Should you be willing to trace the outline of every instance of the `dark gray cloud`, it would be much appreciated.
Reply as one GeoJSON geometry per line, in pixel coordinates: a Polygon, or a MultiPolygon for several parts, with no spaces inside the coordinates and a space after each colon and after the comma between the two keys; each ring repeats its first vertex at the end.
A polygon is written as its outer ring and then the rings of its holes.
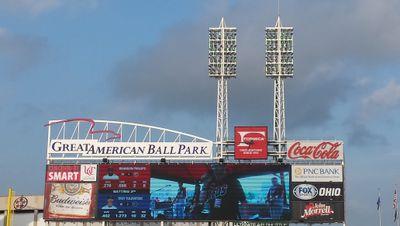
{"type": "Polygon", "coordinates": [[[374,145],[386,145],[388,144],[388,140],[382,135],[373,132],[369,129],[363,124],[357,123],[353,123],[350,127],[350,129],[347,135],[348,135],[348,141],[349,145],[354,146],[362,147],[374,145]]]}
{"type": "MultiPolygon", "coordinates": [[[[227,24],[238,27],[238,77],[231,80],[230,101],[231,123],[240,124],[271,123],[272,109],[272,81],[264,77],[264,27],[274,25],[276,12],[275,1],[238,1],[235,5],[221,5],[220,8],[206,9],[200,18],[185,22],[170,28],[156,45],[143,49],[133,56],[129,57],[118,63],[111,77],[115,78],[115,96],[129,102],[142,101],[153,111],[169,114],[176,112],[185,112],[195,115],[215,115],[216,84],[214,80],[207,77],[207,30],[209,26],[218,25],[221,16],[225,16],[227,24]]],[[[295,26],[295,78],[286,80],[288,125],[293,128],[320,125],[332,118],[332,108],[339,102],[351,99],[352,83],[356,83],[351,71],[360,66],[378,66],[390,58],[394,61],[400,47],[395,38],[400,36],[400,30],[387,23],[387,17],[392,21],[400,21],[400,17],[393,9],[400,9],[399,2],[392,0],[382,1],[312,1],[284,1],[282,8],[283,13],[282,20],[284,24],[295,26]]]]}
{"type": "Polygon", "coordinates": [[[0,56],[1,74],[9,77],[21,75],[30,69],[39,62],[43,57],[43,55],[47,47],[47,42],[46,38],[21,35],[12,33],[5,29],[0,28],[0,56]]]}

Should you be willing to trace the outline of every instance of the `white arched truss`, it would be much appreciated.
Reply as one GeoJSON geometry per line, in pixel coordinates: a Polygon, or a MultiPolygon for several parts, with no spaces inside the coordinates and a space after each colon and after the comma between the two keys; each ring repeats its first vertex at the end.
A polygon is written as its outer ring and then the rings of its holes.
{"type": "MultiPolygon", "coordinates": [[[[151,143],[167,143],[198,144],[206,144],[212,147],[213,143],[212,141],[204,138],[181,132],[164,128],[136,123],[113,121],[99,120],[95,120],[83,118],[59,120],[51,120],[46,126],[48,127],[47,158],[48,163],[57,162],[69,162],[73,161],[77,162],[81,161],[88,162],[100,162],[104,157],[115,162],[127,160],[131,161],[150,160],[155,159],[150,156],[143,156],[139,157],[135,156],[83,156],[82,153],[55,153],[49,152],[49,148],[52,141],[57,140],[65,141],[74,140],[79,142],[90,141],[105,143],[138,143],[142,144],[151,143]]],[[[192,157],[182,156],[174,159],[191,160],[201,160],[212,159],[213,155],[212,149],[209,156],[192,157]]],[[[168,156],[163,156],[160,158],[168,158],[168,156]]],[[[160,161],[159,157],[156,161],[160,161]]]]}

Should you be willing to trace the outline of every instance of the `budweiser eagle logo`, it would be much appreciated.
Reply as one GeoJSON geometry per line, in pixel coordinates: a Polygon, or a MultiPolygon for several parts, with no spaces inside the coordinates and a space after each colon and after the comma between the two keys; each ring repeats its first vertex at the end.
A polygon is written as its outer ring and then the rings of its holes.
{"type": "Polygon", "coordinates": [[[309,203],[305,206],[304,211],[304,212],[301,216],[301,218],[306,219],[313,217],[320,216],[329,216],[334,214],[334,211],[333,211],[331,206],[325,204],[319,203],[309,203]]]}

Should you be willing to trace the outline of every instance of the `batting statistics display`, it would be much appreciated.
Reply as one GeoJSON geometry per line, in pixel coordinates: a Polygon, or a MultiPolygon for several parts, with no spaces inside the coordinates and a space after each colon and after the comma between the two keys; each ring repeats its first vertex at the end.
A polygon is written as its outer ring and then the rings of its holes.
{"type": "Polygon", "coordinates": [[[150,202],[150,165],[142,164],[108,164],[99,166],[99,182],[98,205],[98,218],[105,219],[147,219],[149,214],[150,202]]]}

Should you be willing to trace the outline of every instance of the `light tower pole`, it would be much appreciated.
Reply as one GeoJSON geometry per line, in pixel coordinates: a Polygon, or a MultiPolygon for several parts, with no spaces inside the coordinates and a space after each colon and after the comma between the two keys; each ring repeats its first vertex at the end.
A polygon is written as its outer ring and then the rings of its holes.
{"type": "Polygon", "coordinates": [[[228,128],[228,79],[236,76],[236,58],[237,54],[236,49],[236,27],[227,27],[223,18],[222,17],[219,27],[213,27],[209,28],[209,76],[217,79],[217,108],[216,131],[216,141],[218,157],[224,157],[227,150],[226,150],[229,133],[228,128]]]}
{"type": "Polygon", "coordinates": [[[294,68],[293,61],[293,27],[282,27],[279,15],[278,16],[275,26],[266,28],[266,76],[272,78],[274,82],[274,98],[273,121],[273,139],[275,143],[275,149],[278,159],[282,159],[285,154],[285,141],[286,137],[285,130],[285,79],[289,77],[293,77],[294,68]]]}

